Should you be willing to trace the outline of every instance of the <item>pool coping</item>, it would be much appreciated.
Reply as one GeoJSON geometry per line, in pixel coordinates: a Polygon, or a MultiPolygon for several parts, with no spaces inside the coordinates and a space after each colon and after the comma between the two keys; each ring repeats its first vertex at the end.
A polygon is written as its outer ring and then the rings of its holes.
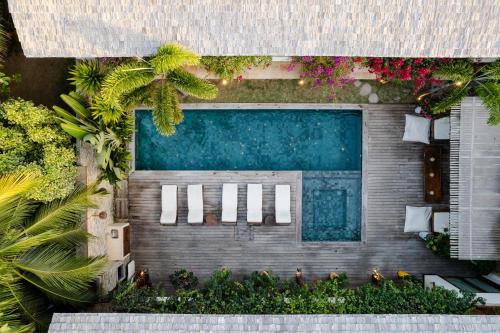
{"type": "MultiPolygon", "coordinates": [[[[217,110],[238,109],[254,109],[258,110],[275,109],[281,109],[285,110],[292,109],[342,110],[357,110],[361,111],[362,119],[362,142],[361,185],[361,241],[316,241],[302,241],[301,237],[302,215],[302,186],[296,190],[300,196],[297,195],[296,219],[301,221],[296,221],[296,242],[298,246],[309,248],[328,248],[335,249],[349,247],[354,247],[358,248],[366,246],[366,240],[367,230],[366,232],[367,188],[366,182],[367,176],[367,142],[368,138],[366,116],[367,112],[366,108],[367,104],[325,103],[224,103],[180,103],[181,109],[196,110],[202,110],[213,109],[217,110]]],[[[134,130],[131,141],[129,145],[129,149],[132,157],[130,163],[130,173],[135,171],[135,110],[149,109],[152,107],[144,106],[133,108],[132,114],[134,130]]],[[[302,174],[302,170],[295,170],[300,172],[302,174]]],[[[172,172],[177,170],[168,170],[172,172]]],[[[300,185],[302,181],[301,175],[300,185]]]]}

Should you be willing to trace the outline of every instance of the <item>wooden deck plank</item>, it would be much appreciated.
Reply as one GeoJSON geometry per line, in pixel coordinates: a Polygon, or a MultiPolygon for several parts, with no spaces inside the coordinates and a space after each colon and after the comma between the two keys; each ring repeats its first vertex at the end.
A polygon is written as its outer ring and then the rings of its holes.
{"type": "MultiPolygon", "coordinates": [[[[296,267],[301,267],[306,278],[326,277],[330,271],[346,272],[354,285],[366,282],[372,269],[378,267],[386,277],[391,277],[399,270],[405,270],[418,276],[427,273],[453,275],[470,274],[468,263],[449,260],[433,255],[416,235],[403,232],[405,205],[423,206],[423,144],[405,143],[401,140],[404,129],[404,114],[412,111],[411,107],[403,105],[364,106],[363,199],[365,226],[363,230],[363,241],[356,243],[308,243],[300,241],[301,199],[301,172],[275,172],[135,171],[130,177],[128,187],[130,221],[132,230],[132,256],[139,268],[147,267],[155,281],[167,283],[168,277],[173,271],[183,268],[192,270],[203,280],[216,269],[226,265],[238,276],[257,270],[270,270],[286,277],[293,277],[296,267]],[[239,182],[238,224],[234,226],[191,226],[186,223],[186,184],[204,183],[204,201],[205,214],[214,213],[220,218],[221,185],[225,182],[239,182]],[[245,183],[264,183],[264,215],[273,214],[274,206],[274,184],[292,184],[292,224],[285,226],[248,226],[245,221],[246,190],[245,183]],[[161,184],[179,184],[179,217],[177,226],[159,225],[160,205],[160,188],[161,184]]],[[[449,172],[449,148],[447,143],[441,143],[443,151],[443,179],[447,179],[449,172]]],[[[433,207],[447,207],[450,192],[445,190],[443,203],[433,207]]]]}

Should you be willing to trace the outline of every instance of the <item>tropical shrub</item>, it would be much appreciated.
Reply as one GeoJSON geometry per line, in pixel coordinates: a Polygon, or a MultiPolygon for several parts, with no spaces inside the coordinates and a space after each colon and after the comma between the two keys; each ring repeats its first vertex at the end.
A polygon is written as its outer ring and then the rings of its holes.
{"type": "Polygon", "coordinates": [[[194,274],[193,272],[183,269],[175,272],[169,276],[170,281],[173,287],[177,290],[181,289],[184,290],[190,290],[195,288],[198,284],[198,279],[194,274]]]}
{"type": "Polygon", "coordinates": [[[207,71],[212,72],[219,76],[220,78],[229,80],[234,79],[242,80],[243,79],[242,75],[244,71],[255,67],[261,66],[265,67],[270,65],[272,61],[272,57],[268,56],[202,56],[200,63],[207,71]]]}
{"type": "Polygon", "coordinates": [[[302,57],[294,57],[292,62],[289,67],[289,70],[292,70],[296,64],[302,64],[303,68],[301,75],[304,78],[312,82],[315,87],[322,87],[334,100],[336,91],[353,82],[353,80],[350,76],[354,68],[356,58],[347,57],[307,56],[302,57]]]}
{"type": "Polygon", "coordinates": [[[478,95],[481,100],[490,113],[488,123],[492,125],[496,125],[500,124],[500,60],[486,64],[475,64],[471,60],[463,59],[458,59],[449,62],[443,65],[433,73],[433,76],[445,82],[439,87],[429,90],[424,96],[424,102],[428,104],[431,112],[435,114],[441,113],[449,111],[452,106],[459,103],[463,98],[471,94],[478,95]]]}
{"type": "Polygon", "coordinates": [[[122,285],[112,296],[112,303],[114,311],[141,312],[157,312],[219,314],[303,314],[386,313],[448,313],[461,314],[466,313],[483,300],[470,293],[459,294],[441,288],[425,289],[421,282],[408,277],[397,283],[390,281],[383,281],[380,286],[368,284],[356,289],[347,288],[347,279],[345,274],[301,286],[289,280],[282,280],[268,272],[255,272],[241,280],[233,280],[231,271],[226,269],[214,272],[203,288],[188,290],[182,288],[169,295],[159,287],[140,289],[135,288],[133,283],[122,285]]]}
{"type": "Polygon", "coordinates": [[[54,113],[43,106],[35,106],[32,102],[19,99],[12,99],[3,103],[0,107],[0,175],[21,170],[27,170],[37,175],[39,181],[27,194],[28,198],[45,201],[64,198],[74,189],[75,178],[77,174],[76,157],[71,137],[61,130],[53,117],[54,113]]]}
{"type": "Polygon", "coordinates": [[[72,112],[69,112],[64,109],[57,106],[53,107],[58,116],[61,128],[70,135],[79,140],[90,143],[94,147],[96,154],[96,162],[102,171],[101,178],[107,180],[113,185],[126,177],[129,167],[128,161],[131,157],[128,147],[133,131],[133,123],[130,117],[123,117],[122,121],[112,124],[106,125],[103,121],[95,120],[91,117],[91,112],[86,103],[78,94],[72,92],[68,95],[61,95],[61,99],[71,108],[72,112]]]}
{"type": "Polygon", "coordinates": [[[76,249],[87,242],[88,234],[81,229],[81,215],[87,208],[92,207],[91,197],[95,192],[95,187],[77,187],[63,199],[44,204],[24,198],[35,187],[38,180],[35,173],[24,172],[0,176],[0,314],[0,326],[17,327],[21,330],[30,331],[34,329],[35,325],[39,328],[44,326],[54,305],[62,305],[66,308],[76,308],[87,305],[93,299],[92,294],[88,292],[89,285],[102,270],[105,264],[105,258],[98,258],[81,257],[76,254],[76,249]]]}
{"type": "MultiPolygon", "coordinates": [[[[115,124],[123,120],[132,108],[139,105],[144,105],[152,108],[153,120],[159,132],[164,135],[172,135],[175,131],[175,126],[183,120],[183,116],[178,97],[178,92],[203,99],[211,99],[217,95],[217,87],[208,81],[198,78],[181,67],[188,65],[199,65],[200,58],[192,52],[176,44],[168,44],[159,48],[154,56],[142,59],[128,59],[114,66],[108,66],[109,70],[101,81],[99,92],[93,96],[91,107],[94,117],[103,121],[105,125],[115,124]]],[[[77,91],[85,91],[90,86],[97,87],[95,69],[87,72],[87,79],[84,75],[71,78],[77,85],[77,91]]]]}
{"type": "Polygon", "coordinates": [[[447,257],[451,256],[450,255],[450,237],[448,233],[430,233],[425,239],[426,247],[436,254],[447,257]]]}
{"type": "Polygon", "coordinates": [[[408,81],[412,80],[414,84],[414,94],[418,94],[423,88],[428,88],[439,80],[433,77],[433,73],[442,65],[448,62],[450,59],[426,58],[365,58],[362,62],[369,68],[369,72],[376,75],[377,80],[384,82],[387,81],[408,81]]]}

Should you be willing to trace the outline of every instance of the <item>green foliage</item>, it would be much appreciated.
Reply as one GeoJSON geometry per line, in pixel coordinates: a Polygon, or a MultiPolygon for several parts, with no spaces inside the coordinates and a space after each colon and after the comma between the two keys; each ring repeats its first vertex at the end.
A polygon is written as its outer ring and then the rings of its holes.
{"type": "Polygon", "coordinates": [[[215,314],[318,314],[393,313],[446,313],[461,314],[466,313],[482,300],[469,293],[459,295],[455,292],[439,288],[425,289],[421,282],[406,278],[398,284],[391,281],[383,282],[380,287],[368,284],[356,289],[347,288],[347,277],[343,274],[339,277],[300,286],[294,282],[282,280],[268,272],[255,272],[241,281],[233,279],[231,271],[226,268],[214,272],[202,289],[192,289],[194,276],[184,270],[174,273],[175,281],[182,280],[177,286],[175,294],[165,297],[165,292],[162,288],[136,289],[133,284],[124,284],[111,296],[114,311],[163,313],[164,312],[215,314]],[[157,296],[163,296],[160,300],[157,296]]]}
{"type": "Polygon", "coordinates": [[[184,290],[190,290],[195,288],[198,284],[198,279],[193,273],[193,272],[184,269],[176,271],[168,277],[173,287],[177,290],[181,289],[184,290]]]}
{"type": "Polygon", "coordinates": [[[426,247],[436,254],[447,257],[451,256],[450,255],[450,238],[448,233],[430,233],[425,239],[426,247]]]}
{"type": "Polygon", "coordinates": [[[57,113],[61,128],[70,135],[80,140],[90,143],[93,147],[95,151],[97,164],[102,171],[101,178],[106,180],[113,184],[125,178],[129,168],[128,163],[130,159],[130,154],[128,150],[128,145],[131,139],[133,128],[133,124],[128,114],[120,116],[120,121],[108,125],[104,120],[99,121],[92,118],[90,111],[79,98],[77,94],[71,93],[68,95],[61,95],[62,100],[70,107],[73,113],[65,110],[59,107],[54,107],[54,111],[57,113]]]}
{"type": "Polygon", "coordinates": [[[69,80],[76,88],[77,92],[79,92],[89,96],[93,96],[98,93],[101,87],[102,82],[104,78],[104,73],[99,64],[98,60],[84,60],[76,63],[73,69],[69,71],[70,76],[69,80]]]}
{"type": "Polygon", "coordinates": [[[264,66],[269,66],[273,58],[269,56],[203,56],[201,59],[201,63],[207,71],[212,72],[219,76],[220,78],[229,80],[234,79],[242,75],[243,72],[253,67],[264,66]]]}
{"type": "Polygon", "coordinates": [[[435,114],[446,112],[454,105],[459,103],[463,98],[471,93],[478,95],[482,101],[485,107],[489,110],[490,114],[488,121],[490,125],[500,125],[500,59],[490,64],[474,64],[469,60],[452,60],[441,66],[434,74],[435,77],[443,80],[451,81],[440,87],[432,89],[423,102],[430,104],[430,111],[435,114]]]}
{"type": "Polygon", "coordinates": [[[463,59],[465,60],[453,60],[445,64],[441,64],[439,68],[433,73],[433,77],[441,80],[458,81],[467,82],[472,80],[474,74],[474,70],[472,61],[463,59]]]}
{"type": "Polygon", "coordinates": [[[462,99],[468,95],[470,90],[470,86],[466,86],[454,89],[453,89],[447,94],[440,98],[435,102],[431,104],[430,109],[431,113],[436,114],[444,113],[449,111],[452,106],[459,104],[462,99]]]}
{"type": "Polygon", "coordinates": [[[145,105],[153,108],[153,117],[159,132],[164,135],[172,135],[175,131],[175,126],[182,121],[183,117],[179,104],[177,90],[184,94],[204,99],[210,99],[215,97],[217,93],[217,87],[206,80],[200,79],[181,68],[186,65],[195,65],[199,63],[199,56],[177,44],[168,44],[159,48],[154,56],[143,59],[131,60],[110,68],[103,79],[100,92],[95,97],[91,107],[95,119],[102,120],[105,125],[117,124],[131,109],[139,105],[145,105]]]}
{"type": "Polygon", "coordinates": [[[73,189],[77,172],[75,151],[69,136],[60,129],[53,117],[53,113],[45,107],[35,106],[32,102],[11,99],[2,104],[0,108],[0,174],[3,174],[20,170],[26,170],[36,174],[39,178],[39,182],[28,194],[28,198],[45,201],[49,201],[67,196],[73,189]]]}
{"type": "Polygon", "coordinates": [[[350,300],[352,303],[352,313],[365,313],[374,314],[381,313],[404,314],[413,314],[417,313],[428,314],[467,314],[472,309],[474,305],[484,303],[482,299],[476,298],[474,294],[469,292],[464,292],[461,296],[455,291],[447,290],[443,288],[436,288],[428,289],[423,287],[421,282],[410,279],[405,279],[399,285],[392,281],[384,281],[379,288],[371,284],[367,284],[355,290],[354,297],[350,300]]]}
{"type": "Polygon", "coordinates": [[[88,289],[91,283],[102,270],[106,262],[105,258],[80,257],[75,254],[78,247],[86,243],[88,236],[81,228],[81,215],[88,207],[94,207],[90,198],[95,192],[95,187],[78,187],[62,200],[57,200],[45,205],[24,198],[38,184],[37,175],[28,172],[0,176],[0,312],[3,316],[0,320],[2,327],[6,324],[13,328],[21,324],[29,324],[18,328],[28,330],[34,323],[39,327],[44,327],[50,305],[61,304],[71,308],[77,308],[90,303],[93,298],[88,289]]]}

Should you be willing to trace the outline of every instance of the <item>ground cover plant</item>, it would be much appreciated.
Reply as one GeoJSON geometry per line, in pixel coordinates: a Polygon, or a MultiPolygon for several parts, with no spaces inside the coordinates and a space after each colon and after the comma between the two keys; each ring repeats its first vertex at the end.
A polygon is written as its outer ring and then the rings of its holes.
{"type": "MultiPolygon", "coordinates": [[[[268,272],[255,272],[241,280],[234,280],[229,269],[214,272],[205,285],[197,289],[193,283],[188,282],[189,288],[185,288],[186,282],[176,289],[173,294],[158,286],[138,288],[132,283],[121,284],[111,296],[111,303],[114,311],[125,312],[180,313],[223,314],[329,314],[388,313],[401,314],[418,313],[464,314],[469,312],[476,306],[484,301],[467,292],[462,295],[442,288],[426,289],[421,282],[409,276],[397,281],[384,280],[379,285],[369,284],[353,289],[347,287],[347,276],[332,274],[330,278],[312,283],[303,283],[299,284],[295,281],[283,280],[268,272]]],[[[185,270],[179,275],[186,276],[185,270]]]]}
{"type": "Polygon", "coordinates": [[[63,199],[46,204],[24,198],[36,185],[38,176],[31,171],[0,176],[0,326],[2,332],[30,332],[34,330],[46,328],[51,313],[59,306],[75,309],[89,304],[94,299],[89,290],[90,284],[103,269],[107,259],[100,257],[84,257],[77,255],[77,248],[86,243],[89,236],[81,227],[81,215],[87,208],[93,207],[91,196],[95,194],[95,187],[77,187],[63,199]]]}

